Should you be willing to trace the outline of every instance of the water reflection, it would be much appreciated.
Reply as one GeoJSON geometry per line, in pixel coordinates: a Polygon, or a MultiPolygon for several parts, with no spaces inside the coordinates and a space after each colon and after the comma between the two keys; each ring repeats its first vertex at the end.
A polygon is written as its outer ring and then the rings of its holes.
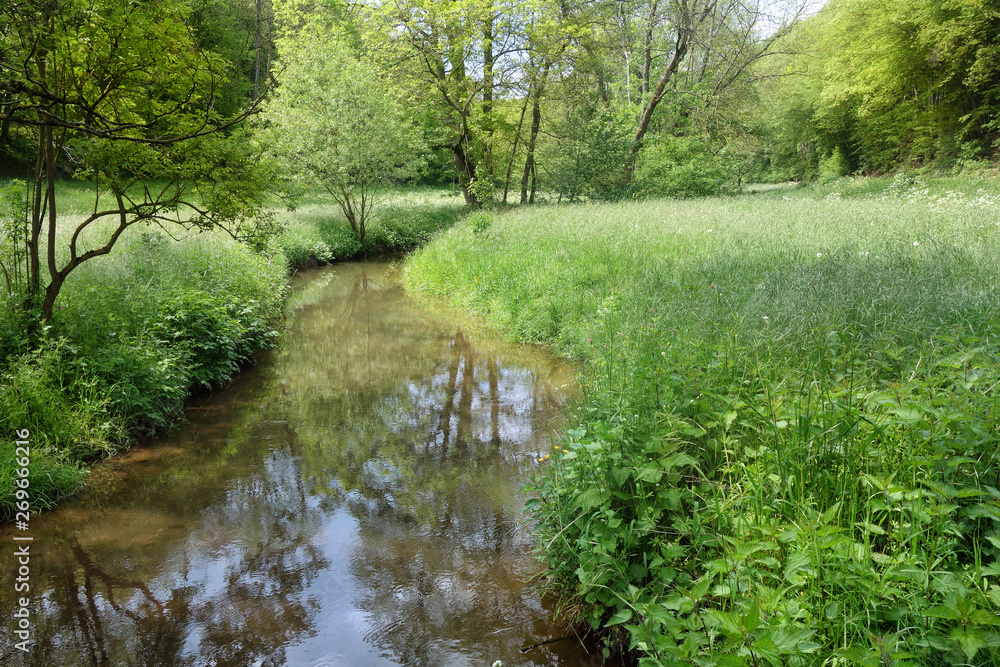
{"type": "MultiPolygon", "coordinates": [[[[547,609],[524,585],[533,568],[520,509],[523,502],[519,490],[544,450],[571,377],[569,368],[530,349],[493,342],[487,335],[411,303],[398,284],[395,266],[371,263],[333,267],[299,281],[291,305],[292,325],[284,347],[258,369],[244,374],[230,390],[204,399],[189,412],[190,424],[156,443],[100,467],[88,495],[64,509],[33,520],[34,645],[27,658],[6,644],[0,650],[3,664],[64,665],[489,665],[500,658],[508,665],[597,665],[577,642],[563,641],[520,654],[520,648],[566,632],[549,624],[547,609]]],[[[12,586],[3,587],[0,603],[11,609],[12,586]]],[[[0,561],[5,582],[13,572],[10,557],[0,561]]],[[[11,544],[9,526],[0,530],[0,544],[11,544]]]]}

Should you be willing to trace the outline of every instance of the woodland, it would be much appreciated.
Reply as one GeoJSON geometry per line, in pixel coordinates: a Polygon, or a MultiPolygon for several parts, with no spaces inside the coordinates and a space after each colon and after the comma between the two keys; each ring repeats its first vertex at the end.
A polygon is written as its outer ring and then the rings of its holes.
{"type": "MultiPolygon", "coordinates": [[[[646,665],[907,665],[1000,664],[1000,488],[997,471],[1000,298],[996,166],[1000,134],[1000,0],[2,0],[0,7],[0,352],[0,425],[37,434],[31,464],[32,511],[48,508],[81,487],[90,464],[176,424],[191,393],[217,389],[279,339],[288,271],[358,256],[405,251],[409,290],[457,303],[521,342],[540,343],[581,363],[581,395],[569,426],[527,490],[539,555],[564,618],[646,665]]],[[[17,507],[14,452],[0,451],[0,517],[17,507]]]]}

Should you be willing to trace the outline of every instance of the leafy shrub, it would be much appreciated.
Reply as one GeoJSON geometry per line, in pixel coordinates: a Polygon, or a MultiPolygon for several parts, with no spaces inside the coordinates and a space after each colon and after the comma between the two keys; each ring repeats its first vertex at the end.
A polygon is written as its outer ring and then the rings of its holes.
{"type": "Polygon", "coordinates": [[[187,351],[176,347],[164,346],[151,335],[124,337],[101,348],[91,350],[88,355],[77,363],[81,375],[91,375],[98,380],[108,401],[110,412],[120,416],[129,426],[131,435],[142,437],[165,427],[179,416],[192,381],[187,351]]]}
{"type": "Polygon", "coordinates": [[[574,201],[587,197],[597,200],[618,200],[630,194],[625,180],[627,163],[633,139],[632,130],[634,126],[633,111],[628,108],[607,109],[599,108],[586,113],[570,114],[562,131],[566,139],[550,147],[550,153],[542,156],[542,160],[547,166],[544,187],[557,193],[560,200],[574,201]]]}
{"type": "Polygon", "coordinates": [[[205,388],[210,388],[229,378],[237,369],[242,358],[239,341],[243,331],[236,314],[239,308],[237,304],[224,302],[220,297],[193,291],[170,296],[161,302],[157,316],[151,326],[151,334],[167,348],[183,351],[191,380],[195,384],[205,388]]]}
{"type": "Polygon", "coordinates": [[[729,187],[735,185],[735,174],[722,156],[713,153],[708,143],[692,137],[664,137],[650,145],[646,146],[637,170],[635,186],[637,193],[647,196],[658,196],[684,198],[719,195],[729,187]]]}
{"type": "Polygon", "coordinates": [[[491,216],[486,212],[479,211],[471,214],[467,217],[468,223],[470,226],[474,235],[478,236],[487,232],[490,228],[493,221],[491,216]]]}
{"type": "Polygon", "coordinates": [[[822,161],[820,168],[820,180],[830,180],[848,175],[852,171],[849,161],[839,146],[833,149],[833,151],[829,157],[822,161]]]}

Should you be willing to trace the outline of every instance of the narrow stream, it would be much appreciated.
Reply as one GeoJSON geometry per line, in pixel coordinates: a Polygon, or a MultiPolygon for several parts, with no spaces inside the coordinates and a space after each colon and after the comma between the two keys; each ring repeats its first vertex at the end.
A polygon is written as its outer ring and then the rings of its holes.
{"type": "MultiPolygon", "coordinates": [[[[4,614],[0,660],[3,665],[324,665],[358,667],[370,665],[514,666],[549,665],[596,666],[603,662],[575,639],[552,642],[522,653],[520,649],[571,634],[549,620],[550,609],[527,583],[534,570],[520,489],[548,450],[561,408],[572,391],[573,369],[535,349],[508,344],[449,313],[415,305],[400,286],[397,263],[347,263],[298,275],[290,303],[290,329],[281,347],[225,390],[194,401],[187,413],[189,423],[160,439],[99,465],[81,497],[31,521],[31,653],[14,650],[9,612],[4,614]]],[[[0,609],[14,609],[12,526],[0,526],[0,609]]]]}

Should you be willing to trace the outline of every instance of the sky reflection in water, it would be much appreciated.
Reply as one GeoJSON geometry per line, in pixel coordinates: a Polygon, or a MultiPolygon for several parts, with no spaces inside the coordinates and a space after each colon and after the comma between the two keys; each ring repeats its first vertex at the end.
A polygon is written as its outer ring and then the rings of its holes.
{"type": "MultiPolygon", "coordinates": [[[[485,332],[458,326],[453,315],[413,305],[398,284],[398,267],[388,263],[342,264],[298,277],[290,306],[290,330],[282,347],[225,391],[194,401],[184,428],[99,466],[88,493],[64,508],[32,520],[34,651],[26,658],[6,643],[0,650],[3,664],[60,665],[492,665],[600,665],[573,639],[520,653],[519,648],[567,633],[547,620],[548,611],[525,582],[534,569],[519,490],[546,451],[572,384],[572,369],[534,349],[506,344],[485,332]]],[[[12,609],[13,586],[2,587],[0,605],[12,609]]],[[[1,558],[3,580],[13,579],[12,558],[1,558]]],[[[10,545],[10,526],[0,528],[0,542],[10,545]]]]}

